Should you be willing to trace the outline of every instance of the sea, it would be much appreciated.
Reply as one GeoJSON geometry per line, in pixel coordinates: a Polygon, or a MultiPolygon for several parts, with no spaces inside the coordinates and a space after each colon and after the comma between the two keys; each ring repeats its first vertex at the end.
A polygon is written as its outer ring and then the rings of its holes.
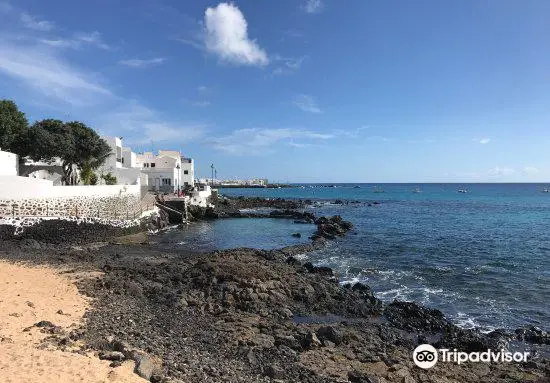
{"type": "MultiPolygon", "coordinates": [[[[269,198],[310,199],[314,203],[309,209],[317,215],[340,215],[354,224],[354,229],[346,236],[332,242],[323,250],[301,255],[302,259],[333,268],[340,276],[342,282],[362,282],[368,284],[379,298],[387,302],[395,300],[414,301],[442,311],[452,321],[463,328],[477,328],[485,332],[500,328],[511,330],[528,325],[534,325],[550,331],[550,196],[548,184],[302,184],[280,189],[219,189],[220,194],[230,196],[256,196],[269,198]]],[[[173,230],[158,237],[159,247],[190,247],[204,251],[242,247],[250,247],[270,249],[308,241],[316,227],[279,219],[227,219],[190,225],[182,230],[173,230]],[[292,237],[292,233],[301,233],[301,238],[292,237]]]]}

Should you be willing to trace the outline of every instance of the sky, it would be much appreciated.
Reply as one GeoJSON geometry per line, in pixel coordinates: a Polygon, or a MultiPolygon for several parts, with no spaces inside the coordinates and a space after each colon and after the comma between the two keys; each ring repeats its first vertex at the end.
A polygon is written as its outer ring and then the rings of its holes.
{"type": "Polygon", "coordinates": [[[82,121],[104,135],[119,136],[135,151],[177,150],[195,159],[197,175],[207,177],[213,162],[221,179],[258,177],[283,182],[550,182],[550,22],[550,2],[543,0],[448,0],[389,1],[286,0],[268,1],[94,0],[86,1],[0,0],[0,98],[13,99],[31,122],[46,118],[82,121]]]}

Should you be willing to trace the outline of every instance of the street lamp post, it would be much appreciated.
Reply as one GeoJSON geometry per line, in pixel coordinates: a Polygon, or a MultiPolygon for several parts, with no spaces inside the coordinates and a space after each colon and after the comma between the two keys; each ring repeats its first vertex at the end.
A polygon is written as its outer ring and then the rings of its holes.
{"type": "Polygon", "coordinates": [[[214,164],[211,164],[211,173],[212,171],[211,186],[215,185],[214,184],[214,164]]]}

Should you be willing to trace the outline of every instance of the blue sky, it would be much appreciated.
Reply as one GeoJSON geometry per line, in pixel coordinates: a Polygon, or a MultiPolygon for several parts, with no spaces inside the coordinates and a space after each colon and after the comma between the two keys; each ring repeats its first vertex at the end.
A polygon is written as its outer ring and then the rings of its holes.
{"type": "Polygon", "coordinates": [[[215,2],[211,1],[101,0],[81,1],[0,0],[0,98],[14,99],[32,122],[43,118],[78,119],[104,134],[121,136],[135,150],[177,149],[196,159],[198,174],[206,177],[213,162],[220,178],[266,177],[272,180],[302,182],[467,182],[550,181],[550,41],[550,1],[536,1],[372,1],[300,0],[215,2]]]}

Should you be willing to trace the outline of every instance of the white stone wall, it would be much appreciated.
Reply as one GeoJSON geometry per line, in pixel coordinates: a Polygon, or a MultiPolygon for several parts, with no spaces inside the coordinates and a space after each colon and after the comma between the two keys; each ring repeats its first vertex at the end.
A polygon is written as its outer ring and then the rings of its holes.
{"type": "Polygon", "coordinates": [[[141,170],[136,168],[119,168],[111,170],[111,174],[117,178],[117,185],[140,185],[141,175],[141,170]]]}
{"type": "Polygon", "coordinates": [[[189,205],[193,205],[205,207],[209,206],[208,200],[209,198],[212,194],[212,190],[209,186],[205,186],[204,185],[203,190],[197,191],[198,190],[193,191],[187,196],[186,197],[186,201],[189,205]]]}
{"type": "Polygon", "coordinates": [[[18,176],[18,156],[13,153],[2,151],[0,149],[0,176],[18,176]]]}
{"type": "Polygon", "coordinates": [[[0,177],[0,217],[92,217],[106,219],[132,219],[140,215],[140,185],[124,186],[117,185],[107,186],[53,186],[51,181],[22,177],[0,177]]]}

